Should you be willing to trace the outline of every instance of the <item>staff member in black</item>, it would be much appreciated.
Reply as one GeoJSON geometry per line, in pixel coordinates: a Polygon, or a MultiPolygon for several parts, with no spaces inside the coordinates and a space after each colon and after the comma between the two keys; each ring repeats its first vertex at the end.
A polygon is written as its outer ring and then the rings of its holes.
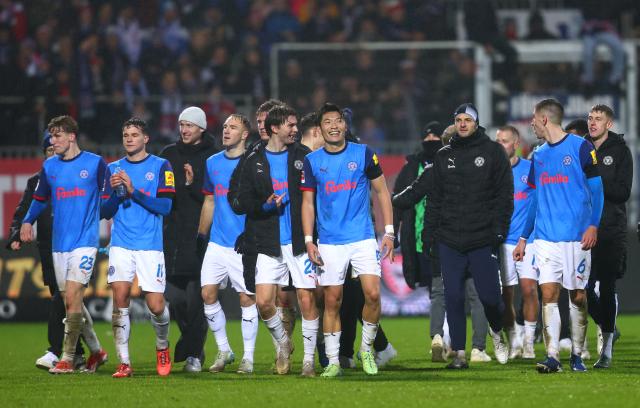
{"type": "Polygon", "coordinates": [[[465,275],[467,270],[472,276],[490,326],[495,348],[496,359],[504,365],[507,361],[509,352],[502,333],[502,318],[504,307],[501,296],[496,247],[503,242],[508,230],[513,208],[513,184],[510,164],[503,147],[491,140],[479,124],[477,109],[469,102],[458,107],[453,115],[456,132],[449,145],[438,151],[435,158],[433,168],[428,175],[411,185],[403,194],[416,195],[412,201],[429,193],[426,207],[424,240],[425,252],[437,241],[445,292],[445,301],[450,332],[452,349],[457,354],[447,368],[457,369],[468,368],[465,354],[466,332],[465,297],[465,275]]]}
{"type": "Polygon", "coordinates": [[[203,349],[208,329],[203,310],[200,281],[201,259],[198,255],[196,242],[201,208],[205,197],[201,191],[203,183],[206,159],[220,150],[216,145],[213,137],[206,132],[207,123],[204,111],[197,107],[188,107],[179,115],[180,139],[175,143],[165,147],[159,155],[169,161],[174,171],[176,194],[173,207],[169,216],[164,218],[164,250],[167,280],[165,296],[169,303],[172,319],[177,322],[181,335],[175,347],[174,357],[176,362],[187,361],[183,369],[188,372],[200,372],[204,358],[203,349]]]}
{"type": "MultiPolygon", "coordinates": [[[[62,352],[62,344],[64,336],[64,325],[63,321],[66,315],[64,301],[60,294],[55,276],[52,255],[52,221],[51,208],[49,205],[37,219],[37,245],[42,267],[43,283],[48,286],[51,296],[51,303],[49,311],[47,332],[48,336],[49,347],[44,355],[36,360],[36,367],[48,370],[56,365],[62,352]]],[[[28,179],[27,186],[17,207],[11,224],[7,248],[16,251],[21,250],[20,230],[23,220],[31,204],[34,192],[39,181],[39,172],[28,179]]],[[[50,140],[49,132],[45,131],[42,146],[45,159],[54,156],[54,150],[50,140]]],[[[74,365],[77,370],[84,364],[84,351],[78,340],[75,356],[74,365]]]]}
{"type": "Polygon", "coordinates": [[[609,368],[611,364],[613,341],[617,308],[616,301],[616,280],[622,277],[626,269],[627,242],[626,235],[626,203],[630,197],[633,173],[633,163],[631,153],[622,136],[611,131],[613,124],[614,114],[612,109],[605,105],[596,105],[591,108],[588,117],[589,135],[585,138],[594,144],[598,161],[597,167],[602,179],[605,201],[598,233],[598,242],[592,250],[592,263],[587,290],[589,312],[602,335],[602,347],[599,358],[593,368],[609,368]],[[599,282],[599,298],[595,292],[595,282],[599,282]]]}

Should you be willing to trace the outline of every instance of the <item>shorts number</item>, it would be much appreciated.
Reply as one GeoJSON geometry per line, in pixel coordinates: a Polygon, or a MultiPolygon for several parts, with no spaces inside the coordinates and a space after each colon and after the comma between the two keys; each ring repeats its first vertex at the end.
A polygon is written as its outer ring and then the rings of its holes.
{"type": "Polygon", "coordinates": [[[81,262],[78,268],[89,271],[92,270],[93,266],[94,258],[85,255],[81,258],[81,262]]]}
{"type": "Polygon", "coordinates": [[[314,272],[316,267],[310,260],[310,259],[306,258],[304,263],[305,263],[304,275],[308,275],[314,272]]]}
{"type": "Polygon", "coordinates": [[[586,263],[585,265],[586,260],[584,259],[583,259],[578,266],[577,271],[578,274],[582,274],[585,272],[586,268],[586,263]]]}

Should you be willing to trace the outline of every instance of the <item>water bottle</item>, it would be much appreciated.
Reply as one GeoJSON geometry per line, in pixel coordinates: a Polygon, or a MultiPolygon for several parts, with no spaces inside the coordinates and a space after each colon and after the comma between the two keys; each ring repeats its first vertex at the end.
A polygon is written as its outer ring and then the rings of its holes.
{"type": "MultiPolygon", "coordinates": [[[[123,184],[125,183],[122,183],[115,187],[116,196],[120,198],[125,198],[127,195],[127,190],[125,185],[123,184]]],[[[121,170],[118,166],[115,170],[115,174],[119,173],[121,170]]]]}

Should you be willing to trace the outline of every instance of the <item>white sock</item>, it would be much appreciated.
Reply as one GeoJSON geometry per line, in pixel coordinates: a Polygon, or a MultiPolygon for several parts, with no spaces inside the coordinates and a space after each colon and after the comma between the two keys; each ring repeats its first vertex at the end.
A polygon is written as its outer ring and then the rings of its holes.
{"type": "Polygon", "coordinates": [[[581,306],[576,305],[570,301],[569,306],[571,328],[572,354],[579,356],[581,356],[585,341],[587,326],[587,310],[586,303],[581,306]]]}
{"type": "Polygon", "coordinates": [[[613,336],[613,332],[607,333],[609,332],[604,332],[602,333],[603,341],[603,345],[601,354],[609,358],[610,360],[612,357],[612,352],[613,336]]]}
{"type": "Polygon", "coordinates": [[[561,323],[559,309],[557,303],[549,303],[543,305],[542,312],[542,319],[544,328],[543,333],[547,355],[556,359],[557,361],[559,358],[559,341],[561,323]]]}
{"type": "Polygon", "coordinates": [[[114,311],[112,317],[112,326],[114,337],[116,350],[120,363],[125,364],[130,364],[129,350],[128,345],[131,327],[130,325],[129,308],[121,308],[114,311]]]}
{"type": "Polygon", "coordinates": [[[207,319],[209,327],[214,334],[219,351],[226,352],[231,351],[228,341],[226,330],[226,317],[218,300],[214,304],[204,305],[204,314],[207,319]]]}
{"type": "Polygon", "coordinates": [[[83,302],[82,307],[82,313],[84,320],[84,324],[82,328],[81,333],[84,338],[84,340],[89,348],[91,353],[95,353],[101,350],[101,345],[94,330],[93,325],[93,321],[91,316],[83,302]]]}
{"type": "Polygon", "coordinates": [[[304,354],[303,361],[309,361],[313,362],[315,357],[315,352],[319,327],[319,317],[314,320],[306,320],[302,317],[302,331],[304,354]]]}
{"type": "Polygon", "coordinates": [[[286,339],[286,333],[280,316],[277,312],[274,316],[269,319],[265,320],[263,319],[267,327],[270,332],[272,337],[275,342],[274,344],[283,343],[286,339]]]}
{"type": "Polygon", "coordinates": [[[156,333],[156,350],[162,350],[168,348],[169,344],[168,338],[169,334],[170,317],[168,308],[166,304],[163,310],[159,315],[155,315],[151,312],[151,322],[154,329],[156,333]]]}
{"type": "Polygon", "coordinates": [[[525,345],[529,345],[533,346],[533,345],[535,338],[535,332],[537,324],[537,322],[533,322],[524,320],[524,331],[523,342],[525,345]]]}
{"type": "Polygon", "coordinates": [[[443,343],[446,344],[448,348],[450,348],[451,340],[449,332],[449,328],[446,313],[445,314],[444,318],[443,331],[443,343]]]}
{"type": "Polygon", "coordinates": [[[363,352],[370,352],[378,330],[378,323],[373,323],[367,322],[363,320],[362,323],[362,335],[360,351],[363,352]]]}
{"type": "Polygon", "coordinates": [[[241,307],[242,313],[241,329],[243,338],[244,352],[243,358],[253,362],[255,346],[258,330],[258,312],[255,304],[247,307],[241,307]]]}
{"type": "Polygon", "coordinates": [[[509,343],[511,349],[517,348],[518,338],[516,331],[516,328],[514,323],[514,326],[508,327],[504,327],[504,329],[503,329],[507,334],[508,339],[509,343]]]}
{"type": "Polygon", "coordinates": [[[341,330],[340,332],[324,333],[325,347],[325,352],[329,360],[329,364],[339,365],[339,356],[341,330]]]}

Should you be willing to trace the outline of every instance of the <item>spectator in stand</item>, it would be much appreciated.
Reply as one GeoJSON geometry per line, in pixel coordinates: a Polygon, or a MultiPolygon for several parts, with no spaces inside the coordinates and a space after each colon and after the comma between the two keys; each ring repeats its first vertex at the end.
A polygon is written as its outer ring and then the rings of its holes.
{"type": "Polygon", "coordinates": [[[523,39],[528,40],[551,40],[555,39],[555,36],[547,31],[545,27],[544,18],[539,10],[534,10],[531,14],[528,21],[528,35],[523,39]]]}
{"type": "Polygon", "coordinates": [[[139,98],[146,99],[150,94],[150,93],[147,87],[145,79],[141,75],[141,71],[137,68],[129,68],[127,79],[124,84],[124,92],[127,103],[128,108],[132,111],[134,100],[139,98]]]}

